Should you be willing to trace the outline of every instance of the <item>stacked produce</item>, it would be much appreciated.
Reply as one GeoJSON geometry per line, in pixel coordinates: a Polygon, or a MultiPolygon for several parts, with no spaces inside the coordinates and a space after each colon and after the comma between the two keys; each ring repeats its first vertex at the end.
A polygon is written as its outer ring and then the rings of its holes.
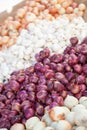
{"type": "Polygon", "coordinates": [[[43,130],[86,130],[87,128],[87,115],[86,117],[87,113],[87,97],[81,97],[78,101],[75,97],[71,96],[67,96],[64,102],[64,106],[61,107],[57,106],[53,108],[47,112],[45,114],[42,118],[41,122],[38,117],[33,117],[27,120],[25,125],[27,130],[38,130],[36,129],[43,130]]]}
{"type": "MultiPolygon", "coordinates": [[[[27,119],[31,117],[36,116],[40,118],[44,115],[45,109],[46,111],[56,106],[63,106],[65,102],[66,107],[69,103],[69,99],[65,99],[67,95],[71,95],[74,96],[79,99],[82,96],[87,96],[87,87],[86,89],[87,81],[87,77],[86,79],[87,73],[87,38],[85,38],[79,45],[78,43],[79,41],[77,37],[73,37],[70,39],[71,45],[67,46],[62,54],[56,53],[58,54],[53,54],[51,55],[50,51],[47,47],[35,55],[37,62],[33,65],[25,69],[19,70],[20,71],[15,71],[12,73],[10,78],[8,82],[3,84],[0,84],[0,110],[1,114],[0,123],[0,128],[7,127],[5,128],[10,128],[12,124],[19,123],[25,123],[27,119]]],[[[73,101],[75,102],[70,102],[71,106],[74,103],[78,104],[78,100],[73,101]]],[[[51,114],[55,115],[53,111],[50,115],[54,118],[51,114]]]]}
{"type": "Polygon", "coordinates": [[[15,44],[17,38],[20,33],[20,30],[24,28],[27,28],[27,25],[32,22],[34,22],[38,19],[36,18],[41,19],[53,20],[56,19],[59,15],[63,15],[66,14],[70,19],[74,17],[83,16],[84,12],[86,8],[87,7],[83,4],[82,3],[78,5],[77,3],[73,2],[73,0],[33,0],[29,1],[25,2],[25,3],[24,7],[21,8],[17,10],[17,14],[16,12],[15,17],[9,17],[5,20],[3,24],[0,25],[0,47],[9,47],[14,44],[15,44]]]}
{"type": "Polygon", "coordinates": [[[83,3],[79,4],[79,5],[72,0],[32,0],[30,1],[26,1],[24,7],[17,10],[15,17],[8,17],[0,27],[0,46],[2,50],[0,52],[0,130],[87,130],[87,24],[82,17],[87,7],[83,3]]]}
{"type": "Polygon", "coordinates": [[[70,44],[70,43],[69,39],[73,36],[77,36],[79,39],[79,43],[81,42],[83,38],[87,35],[87,23],[80,17],[74,19],[70,22],[68,18],[63,16],[61,16],[56,20],[52,21],[40,20],[35,23],[36,24],[32,23],[28,25],[28,30],[22,30],[20,35],[17,40],[16,44],[9,48],[4,50],[0,51],[0,82],[2,82],[10,77],[10,74],[15,70],[17,70],[22,69],[34,64],[35,62],[35,57],[34,59],[35,54],[46,47],[48,47],[51,51],[52,55],[54,53],[62,53],[66,47],[66,46],[70,44]],[[49,30],[48,28],[49,26],[49,30]]]}

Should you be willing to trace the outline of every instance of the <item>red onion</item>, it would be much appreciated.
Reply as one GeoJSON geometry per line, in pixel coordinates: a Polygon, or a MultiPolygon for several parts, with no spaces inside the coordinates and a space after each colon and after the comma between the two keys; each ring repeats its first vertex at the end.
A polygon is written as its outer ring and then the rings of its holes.
{"type": "Polygon", "coordinates": [[[79,61],[81,64],[85,64],[87,60],[85,55],[80,54],[78,55],[79,61]]]}
{"type": "Polygon", "coordinates": [[[60,91],[64,90],[64,85],[62,84],[58,81],[54,81],[54,90],[58,92],[62,92],[60,91]]]}
{"type": "Polygon", "coordinates": [[[33,83],[29,83],[31,84],[27,84],[25,87],[26,90],[31,92],[32,90],[34,93],[35,89],[35,84],[33,83]]]}
{"type": "Polygon", "coordinates": [[[75,94],[79,93],[80,91],[80,86],[76,84],[76,86],[75,84],[71,90],[72,93],[75,94]]]}
{"type": "Polygon", "coordinates": [[[18,91],[20,89],[20,85],[17,81],[13,80],[10,81],[10,86],[13,91],[18,91]]]}
{"type": "Polygon", "coordinates": [[[70,38],[70,41],[73,46],[75,46],[78,42],[78,38],[77,37],[74,37],[70,38]]]}
{"type": "Polygon", "coordinates": [[[54,74],[53,70],[47,70],[45,73],[45,77],[48,79],[52,78],[54,75],[54,74]]]}
{"type": "Polygon", "coordinates": [[[77,84],[81,84],[85,83],[85,79],[86,81],[85,76],[81,75],[80,75],[78,76],[77,76],[76,80],[77,84]]]}
{"type": "Polygon", "coordinates": [[[28,108],[24,111],[24,115],[26,119],[28,119],[33,116],[34,116],[34,110],[32,108],[28,108]]]}
{"type": "Polygon", "coordinates": [[[37,96],[36,94],[38,100],[42,102],[45,102],[46,100],[47,95],[47,91],[43,90],[41,90],[37,92],[37,96]]]}
{"type": "Polygon", "coordinates": [[[50,57],[50,61],[55,63],[59,63],[63,61],[63,55],[61,54],[54,54],[50,57]]]}
{"type": "Polygon", "coordinates": [[[83,67],[83,72],[86,76],[87,74],[87,65],[86,63],[83,67]]]}
{"type": "Polygon", "coordinates": [[[42,105],[38,104],[36,108],[36,114],[39,114],[37,115],[42,116],[44,113],[44,107],[42,105]]]}
{"type": "Polygon", "coordinates": [[[74,54],[70,54],[68,61],[69,65],[71,65],[71,66],[78,63],[78,57],[74,54]]]}
{"type": "Polygon", "coordinates": [[[66,74],[65,72],[65,75],[69,82],[70,81],[75,77],[75,74],[71,72],[67,72],[66,74]]]}
{"type": "Polygon", "coordinates": [[[27,99],[28,97],[28,93],[24,90],[23,90],[19,92],[18,93],[17,95],[20,100],[21,98],[21,101],[23,101],[27,99]]]}
{"type": "Polygon", "coordinates": [[[2,102],[0,102],[0,109],[3,109],[5,106],[6,105],[2,102]]]}
{"type": "Polygon", "coordinates": [[[17,102],[12,102],[12,110],[14,110],[20,112],[20,110],[21,106],[19,102],[15,101],[17,102]]]}
{"type": "Polygon", "coordinates": [[[44,90],[47,91],[48,90],[48,86],[44,85],[40,84],[42,85],[38,85],[36,86],[37,88],[38,93],[40,90],[44,90]]]}
{"type": "Polygon", "coordinates": [[[80,52],[81,52],[81,54],[87,55],[87,44],[83,43],[85,44],[82,44],[80,52]]]}
{"type": "Polygon", "coordinates": [[[58,63],[56,66],[56,70],[59,72],[63,72],[64,70],[64,65],[62,63],[58,63]]]}
{"type": "Polygon", "coordinates": [[[82,66],[79,64],[77,64],[73,66],[75,72],[81,74],[82,70],[82,66]]]}

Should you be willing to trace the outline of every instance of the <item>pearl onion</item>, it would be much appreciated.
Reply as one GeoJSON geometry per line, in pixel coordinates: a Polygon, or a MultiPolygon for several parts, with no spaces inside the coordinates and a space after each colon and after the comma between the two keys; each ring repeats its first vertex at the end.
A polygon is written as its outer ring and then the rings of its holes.
{"type": "Polygon", "coordinates": [[[80,3],[78,7],[80,11],[84,11],[86,8],[85,4],[81,3],[81,5],[80,3]]]}
{"type": "Polygon", "coordinates": [[[65,9],[63,8],[62,7],[59,11],[60,16],[61,15],[65,14],[65,9]]]}
{"type": "Polygon", "coordinates": [[[72,7],[68,7],[66,10],[66,13],[71,14],[69,13],[73,13],[73,8],[72,7]]]}

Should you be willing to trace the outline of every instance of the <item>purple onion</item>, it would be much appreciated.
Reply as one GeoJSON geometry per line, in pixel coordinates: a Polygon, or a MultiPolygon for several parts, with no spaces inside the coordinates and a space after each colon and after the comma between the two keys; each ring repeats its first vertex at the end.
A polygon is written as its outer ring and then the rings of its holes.
{"type": "Polygon", "coordinates": [[[40,62],[37,62],[34,66],[34,68],[36,71],[40,71],[42,66],[44,65],[40,62]]]}
{"type": "Polygon", "coordinates": [[[12,124],[19,123],[20,123],[22,119],[23,118],[21,114],[19,115],[14,116],[11,118],[11,122],[12,124]]]}
{"type": "Polygon", "coordinates": [[[50,61],[55,63],[59,63],[63,61],[63,55],[61,54],[54,54],[50,57],[50,61]]]}
{"type": "Polygon", "coordinates": [[[50,59],[49,58],[45,58],[43,61],[44,66],[45,65],[49,65],[50,63],[50,59]]]}
{"type": "Polygon", "coordinates": [[[87,90],[83,92],[82,91],[82,96],[86,96],[87,98],[87,90]]]}
{"type": "Polygon", "coordinates": [[[51,102],[53,103],[49,105],[50,110],[51,109],[56,106],[58,106],[58,103],[56,102],[51,102]]]}
{"type": "Polygon", "coordinates": [[[2,92],[4,88],[4,84],[0,83],[0,94],[2,92]]]}
{"type": "Polygon", "coordinates": [[[36,108],[36,114],[42,116],[44,113],[44,107],[42,105],[38,104],[36,108]]]}
{"type": "Polygon", "coordinates": [[[38,91],[36,95],[38,100],[42,102],[45,102],[47,97],[47,91],[43,90],[40,90],[39,93],[38,91]]]}
{"type": "Polygon", "coordinates": [[[9,113],[8,119],[10,120],[15,116],[17,115],[17,111],[13,110],[12,109],[9,113]]]}
{"type": "Polygon", "coordinates": [[[28,108],[24,111],[24,115],[26,119],[28,119],[32,117],[32,115],[33,117],[35,113],[34,109],[30,108],[28,108]]]}
{"type": "Polygon", "coordinates": [[[52,102],[52,97],[51,96],[47,96],[46,101],[46,105],[50,105],[52,102]]]}
{"type": "Polygon", "coordinates": [[[78,42],[78,38],[77,37],[74,37],[70,38],[70,41],[73,46],[75,46],[78,42]]]}
{"type": "Polygon", "coordinates": [[[68,61],[69,65],[71,65],[71,66],[78,63],[78,57],[74,54],[70,54],[68,61]]]}
{"type": "Polygon", "coordinates": [[[59,96],[57,97],[56,97],[55,101],[57,102],[59,106],[63,106],[64,105],[63,98],[64,97],[59,96]]]}
{"type": "Polygon", "coordinates": [[[81,43],[82,44],[87,44],[87,37],[85,37],[81,43]]]}
{"type": "Polygon", "coordinates": [[[62,73],[58,72],[56,73],[55,74],[55,78],[59,80],[60,81],[62,81],[65,77],[66,76],[62,73]]]}
{"type": "Polygon", "coordinates": [[[45,76],[40,76],[38,83],[42,85],[45,85],[46,84],[46,80],[45,76]]]}
{"type": "Polygon", "coordinates": [[[82,44],[80,52],[81,52],[81,54],[87,55],[87,44],[82,44]]]}
{"type": "Polygon", "coordinates": [[[86,85],[84,84],[80,84],[80,88],[81,92],[84,92],[86,89],[86,85]]]}
{"type": "Polygon", "coordinates": [[[42,58],[42,60],[49,57],[50,55],[50,50],[46,47],[44,50],[40,51],[39,56],[41,60],[42,58]]]}
{"type": "Polygon", "coordinates": [[[27,84],[25,87],[25,89],[31,92],[32,90],[34,92],[35,91],[35,87],[36,87],[34,83],[29,83],[31,84],[27,84]]]}
{"type": "Polygon", "coordinates": [[[8,99],[7,98],[5,95],[4,95],[0,94],[0,101],[3,102],[8,99]]]}
{"type": "Polygon", "coordinates": [[[16,102],[12,102],[12,110],[20,112],[21,106],[19,102],[15,101],[16,102]]]}
{"type": "Polygon", "coordinates": [[[28,98],[28,94],[25,90],[21,90],[20,93],[19,91],[17,97],[21,99],[21,101],[23,101],[27,99],[28,98]]]}
{"type": "Polygon", "coordinates": [[[58,63],[56,67],[56,70],[59,72],[63,72],[64,70],[64,65],[62,63],[58,63]]]}
{"type": "Polygon", "coordinates": [[[81,74],[82,70],[82,66],[79,64],[77,64],[73,66],[75,72],[81,74]]]}
{"type": "Polygon", "coordinates": [[[78,94],[80,91],[80,85],[76,84],[75,84],[71,90],[72,93],[74,94],[78,94]]]}
{"type": "Polygon", "coordinates": [[[32,103],[28,100],[26,100],[22,102],[21,106],[24,111],[27,107],[28,108],[32,107],[32,103]]]}
{"type": "Polygon", "coordinates": [[[87,65],[86,63],[83,67],[83,72],[86,76],[87,74],[87,65]]]}
{"type": "Polygon", "coordinates": [[[38,81],[38,77],[37,76],[33,74],[33,75],[29,77],[29,81],[33,83],[37,83],[38,81]]]}
{"type": "Polygon", "coordinates": [[[53,70],[47,70],[45,73],[45,77],[48,79],[52,78],[54,75],[54,74],[53,70]]]}
{"type": "Polygon", "coordinates": [[[87,60],[85,55],[79,54],[79,55],[78,59],[79,57],[79,61],[81,64],[85,64],[87,60]]]}
{"type": "Polygon", "coordinates": [[[61,96],[65,99],[67,95],[67,91],[65,90],[64,89],[61,93],[61,96]]]}
{"type": "Polygon", "coordinates": [[[74,95],[77,99],[80,99],[82,95],[82,92],[80,92],[74,95]]]}
{"type": "Polygon", "coordinates": [[[35,97],[36,99],[35,94],[34,92],[30,92],[29,91],[28,96],[29,101],[34,102],[35,102],[35,97]]]}
{"type": "Polygon", "coordinates": [[[38,93],[40,90],[44,90],[47,91],[48,90],[48,86],[44,85],[40,84],[42,85],[37,85],[37,89],[38,93]]]}
{"type": "Polygon", "coordinates": [[[64,90],[64,85],[62,84],[58,81],[54,81],[54,90],[58,92],[62,92],[60,91],[64,90]]]}
{"type": "Polygon", "coordinates": [[[28,75],[29,75],[34,72],[34,66],[31,66],[25,69],[25,74],[28,75]]]}
{"type": "Polygon", "coordinates": [[[51,69],[54,70],[56,70],[57,64],[53,62],[52,62],[49,64],[51,69]]]}
{"type": "Polygon", "coordinates": [[[10,86],[13,91],[18,91],[20,89],[20,85],[17,81],[13,80],[10,81],[10,86]]]}
{"type": "Polygon", "coordinates": [[[47,83],[48,91],[54,90],[53,89],[53,80],[48,80],[47,83]]]}
{"type": "Polygon", "coordinates": [[[80,75],[78,76],[77,76],[76,80],[77,84],[81,84],[85,83],[85,79],[86,81],[85,76],[81,75],[80,75]]]}
{"type": "Polygon", "coordinates": [[[9,99],[13,97],[14,95],[14,93],[9,91],[9,93],[8,91],[6,95],[8,99],[9,97],[9,99]]]}
{"type": "Polygon", "coordinates": [[[75,77],[75,74],[71,72],[67,72],[66,74],[65,72],[65,75],[69,82],[70,81],[75,77]]]}
{"type": "Polygon", "coordinates": [[[17,81],[20,83],[24,82],[25,78],[25,76],[24,75],[20,75],[17,77],[17,81]]]}
{"type": "Polygon", "coordinates": [[[72,70],[71,67],[72,66],[67,65],[69,64],[64,63],[64,69],[66,72],[70,72],[72,70]]]}
{"type": "Polygon", "coordinates": [[[9,120],[6,119],[6,121],[4,118],[0,118],[0,128],[5,128],[9,129],[11,125],[9,121],[9,120]]]}
{"type": "MultiPolygon", "coordinates": [[[[64,54],[70,54],[71,48],[71,46],[67,46],[64,51],[64,54]]],[[[64,55],[64,57],[65,57],[65,56],[64,55]]]]}
{"type": "Polygon", "coordinates": [[[0,109],[3,109],[5,106],[6,105],[2,102],[0,102],[0,109]]]}

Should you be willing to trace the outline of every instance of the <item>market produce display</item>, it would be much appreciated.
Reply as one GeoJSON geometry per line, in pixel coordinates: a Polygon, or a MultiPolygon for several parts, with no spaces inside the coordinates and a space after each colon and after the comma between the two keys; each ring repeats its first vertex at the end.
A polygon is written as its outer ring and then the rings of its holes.
{"type": "Polygon", "coordinates": [[[24,28],[27,28],[27,25],[32,22],[35,22],[37,18],[40,19],[52,20],[56,19],[59,15],[62,15],[67,14],[65,15],[71,19],[75,17],[82,16],[83,16],[84,12],[86,8],[86,7],[83,3],[79,4],[79,5],[72,0],[28,0],[30,1],[25,1],[25,3],[24,7],[21,8],[17,10],[17,14],[16,12],[15,17],[8,17],[0,26],[0,48],[4,47],[7,48],[5,47],[9,47],[17,42],[16,41],[16,40],[19,34],[20,34],[20,30],[24,28]]]}
{"type": "Polygon", "coordinates": [[[71,21],[66,17],[65,16],[61,16],[56,20],[52,21],[40,20],[35,23],[32,23],[28,25],[28,29],[26,30],[22,30],[20,35],[17,40],[17,43],[11,47],[7,49],[0,51],[0,82],[2,82],[8,79],[13,71],[16,70],[22,69],[34,64],[35,62],[35,57],[34,59],[35,54],[46,47],[50,48],[51,54],[56,53],[62,53],[67,45],[71,44],[70,43],[69,39],[73,36],[77,36],[79,39],[79,44],[87,34],[87,23],[80,17],[76,18],[71,21]],[[48,28],[49,26],[49,30],[48,28]]]}
{"type": "MultiPolygon", "coordinates": [[[[3,84],[0,84],[0,110],[1,114],[0,123],[0,128],[7,127],[5,128],[10,128],[12,124],[19,123],[25,123],[27,119],[31,117],[36,116],[40,118],[41,119],[44,114],[44,112],[54,107],[55,106],[63,106],[64,104],[69,107],[70,110],[76,104],[78,104],[78,100],[73,97],[74,98],[70,99],[71,98],[65,99],[67,95],[71,95],[74,96],[79,99],[82,96],[87,96],[87,88],[86,90],[87,81],[86,77],[87,73],[87,63],[86,65],[87,59],[87,37],[83,39],[83,41],[79,44],[78,45],[79,40],[77,37],[73,37],[71,38],[70,39],[71,45],[67,46],[62,54],[57,53],[51,55],[50,51],[47,47],[35,55],[37,62],[33,65],[25,69],[19,70],[20,71],[15,71],[12,73],[10,78],[8,82],[3,84]]],[[[51,114],[51,118],[55,121],[58,117],[57,114],[52,111],[51,114]]],[[[59,110],[55,112],[59,113],[59,110]]],[[[61,115],[59,118],[62,118],[61,115]]],[[[37,128],[39,127],[38,125],[37,128]]]]}
{"type": "Polygon", "coordinates": [[[75,97],[71,96],[67,96],[64,102],[64,106],[61,107],[57,106],[53,108],[44,114],[44,117],[43,115],[41,122],[38,117],[33,117],[27,120],[25,124],[27,130],[37,130],[37,127],[40,130],[86,130],[87,128],[87,115],[86,117],[87,111],[87,106],[85,106],[86,105],[83,105],[84,100],[86,104],[87,105],[87,97],[81,97],[78,101],[75,97]],[[65,103],[68,102],[68,104],[65,103]],[[72,101],[73,105],[71,103],[72,101]]]}
{"type": "Polygon", "coordinates": [[[29,0],[25,1],[25,5],[17,10],[15,17],[8,17],[0,26],[0,130],[87,130],[87,24],[83,18],[84,13],[86,9],[86,5],[82,3],[78,4],[72,0],[29,0]]]}

